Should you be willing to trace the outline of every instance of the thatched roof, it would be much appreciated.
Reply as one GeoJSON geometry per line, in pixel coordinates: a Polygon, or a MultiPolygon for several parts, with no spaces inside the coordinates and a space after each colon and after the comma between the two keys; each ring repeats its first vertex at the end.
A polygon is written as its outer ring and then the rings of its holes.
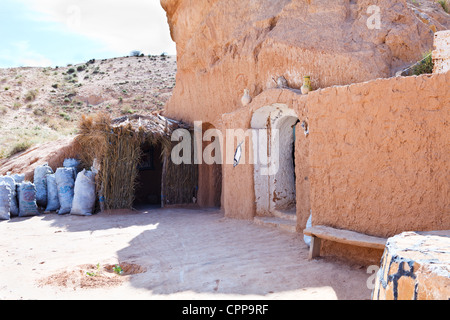
{"type": "Polygon", "coordinates": [[[170,139],[172,132],[177,129],[190,129],[190,125],[179,121],[167,118],[159,114],[149,115],[141,115],[135,114],[133,115],[128,115],[124,116],[111,120],[111,127],[118,127],[129,126],[136,132],[144,132],[144,134],[158,135],[161,137],[166,137],[170,139]]]}
{"type": "Polygon", "coordinates": [[[145,115],[140,115],[137,114],[133,115],[127,115],[111,120],[111,132],[118,133],[128,132],[128,134],[134,132],[136,137],[142,142],[149,142],[152,144],[160,144],[162,147],[162,151],[167,154],[171,152],[172,144],[171,137],[173,132],[178,129],[190,129],[189,125],[180,121],[167,118],[159,114],[145,115]]]}
{"type": "Polygon", "coordinates": [[[138,140],[142,143],[146,141],[155,144],[160,143],[163,147],[163,152],[170,152],[172,144],[171,139],[172,132],[178,129],[191,129],[191,126],[183,122],[167,118],[159,114],[143,115],[136,114],[123,116],[112,120],[109,115],[104,113],[88,116],[83,116],[79,126],[79,134],[77,139],[81,144],[85,146],[85,150],[90,153],[95,152],[97,157],[107,152],[103,147],[107,147],[108,144],[105,139],[110,135],[120,136],[122,138],[138,140]]]}

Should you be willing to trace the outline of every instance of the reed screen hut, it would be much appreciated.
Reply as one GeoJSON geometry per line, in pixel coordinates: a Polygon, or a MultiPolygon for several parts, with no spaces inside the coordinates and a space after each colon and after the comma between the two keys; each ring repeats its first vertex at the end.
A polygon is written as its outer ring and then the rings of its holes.
{"type": "Polygon", "coordinates": [[[95,158],[99,171],[97,178],[97,186],[99,198],[103,201],[105,210],[131,208],[138,203],[159,204],[163,207],[168,205],[193,203],[196,197],[198,174],[197,166],[193,164],[174,164],[171,160],[171,150],[177,142],[171,142],[172,133],[177,129],[187,129],[192,133],[191,127],[185,123],[167,118],[158,114],[145,116],[139,115],[124,116],[113,120],[106,114],[99,114],[93,116],[83,117],[80,123],[79,134],[76,139],[80,145],[82,151],[80,157],[85,166],[92,166],[95,158]]]}

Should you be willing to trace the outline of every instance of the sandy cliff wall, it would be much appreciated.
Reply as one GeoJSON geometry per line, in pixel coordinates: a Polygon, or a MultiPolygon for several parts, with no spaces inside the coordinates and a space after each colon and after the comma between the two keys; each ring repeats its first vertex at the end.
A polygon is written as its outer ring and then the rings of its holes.
{"type": "Polygon", "coordinates": [[[359,1],[343,0],[283,0],[279,1],[223,0],[161,0],[162,7],[166,10],[172,37],[177,45],[178,72],[173,97],[166,107],[167,115],[189,121],[200,120],[219,126],[218,120],[221,114],[237,109],[244,87],[249,89],[253,98],[264,90],[275,86],[273,79],[283,75],[291,87],[300,88],[303,75],[310,75],[314,88],[348,84],[392,75],[395,71],[419,59],[422,53],[432,48],[433,31],[448,28],[448,19],[429,1],[421,1],[428,5],[423,8],[415,7],[405,0],[363,0],[359,1]]]}

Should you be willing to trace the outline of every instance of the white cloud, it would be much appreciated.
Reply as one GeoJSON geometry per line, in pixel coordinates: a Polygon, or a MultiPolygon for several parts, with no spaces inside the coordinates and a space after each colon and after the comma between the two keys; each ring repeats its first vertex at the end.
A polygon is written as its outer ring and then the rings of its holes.
{"type": "Polygon", "coordinates": [[[53,64],[51,60],[42,55],[30,49],[28,41],[18,41],[11,44],[11,49],[4,49],[0,50],[0,60],[7,61],[8,65],[32,67],[37,67],[50,66],[53,64]]]}
{"type": "Polygon", "coordinates": [[[34,20],[57,22],[58,26],[63,30],[82,35],[99,42],[105,46],[105,50],[116,52],[124,56],[134,50],[139,50],[147,54],[158,54],[164,52],[171,54],[176,54],[175,46],[170,37],[170,33],[165,14],[158,0],[41,0],[19,0],[41,15],[33,17],[34,20]]]}

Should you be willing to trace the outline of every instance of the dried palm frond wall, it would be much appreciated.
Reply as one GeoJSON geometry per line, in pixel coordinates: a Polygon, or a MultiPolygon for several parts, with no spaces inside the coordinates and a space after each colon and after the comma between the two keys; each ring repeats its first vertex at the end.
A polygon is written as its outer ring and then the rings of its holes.
{"type": "Polygon", "coordinates": [[[187,204],[192,203],[194,198],[197,198],[198,172],[198,165],[190,164],[183,164],[175,165],[170,159],[170,155],[165,155],[163,161],[162,193],[162,206],[176,204],[187,204]]]}
{"type": "Polygon", "coordinates": [[[196,189],[198,174],[197,165],[174,165],[170,159],[171,150],[174,144],[170,139],[172,131],[178,128],[190,128],[186,125],[163,117],[159,115],[151,116],[127,116],[112,120],[108,114],[103,113],[92,116],[84,116],[80,122],[79,134],[76,138],[81,147],[81,160],[86,167],[91,167],[95,158],[101,166],[97,178],[97,189],[104,200],[104,206],[105,210],[131,208],[135,197],[136,181],[139,173],[138,168],[142,155],[141,146],[146,142],[161,146],[163,167],[162,178],[162,205],[169,204],[180,204],[191,203],[196,189]]]}
{"type": "Polygon", "coordinates": [[[138,169],[137,165],[141,158],[141,149],[140,147],[142,139],[138,134],[131,130],[130,126],[112,128],[111,132],[107,136],[107,143],[109,147],[101,163],[100,178],[102,182],[102,191],[105,201],[105,209],[131,208],[133,204],[135,191],[135,182],[138,175],[138,169]]]}

